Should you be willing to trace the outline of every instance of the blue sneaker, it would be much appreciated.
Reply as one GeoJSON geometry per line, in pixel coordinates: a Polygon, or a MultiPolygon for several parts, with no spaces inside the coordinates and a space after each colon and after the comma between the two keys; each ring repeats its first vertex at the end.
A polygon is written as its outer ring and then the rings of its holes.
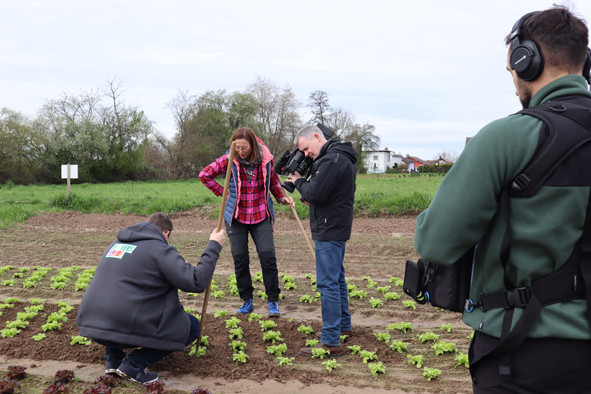
{"type": "Polygon", "coordinates": [[[237,310],[236,313],[246,314],[250,313],[254,311],[253,302],[252,298],[247,300],[246,299],[240,309],[237,310]]]}
{"type": "Polygon", "coordinates": [[[154,372],[150,372],[139,368],[136,368],[125,358],[119,366],[116,371],[117,374],[122,377],[138,383],[143,384],[154,382],[158,380],[158,374],[154,372]]]}
{"type": "Polygon", "coordinates": [[[280,317],[280,312],[278,306],[278,302],[276,301],[272,301],[274,302],[269,302],[269,317],[280,317]]]}

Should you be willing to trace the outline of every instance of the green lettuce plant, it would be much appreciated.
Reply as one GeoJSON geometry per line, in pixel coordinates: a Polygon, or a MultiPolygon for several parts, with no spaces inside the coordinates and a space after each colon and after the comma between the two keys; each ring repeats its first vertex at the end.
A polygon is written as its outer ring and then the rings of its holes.
{"type": "Polygon", "coordinates": [[[399,353],[403,353],[408,351],[408,343],[398,340],[393,340],[391,344],[390,345],[390,349],[391,349],[399,353]]]}
{"type": "Polygon", "coordinates": [[[427,377],[429,381],[436,378],[440,375],[441,375],[442,371],[438,369],[426,367],[424,367],[423,370],[423,376],[427,377]]]}
{"type": "Polygon", "coordinates": [[[267,353],[273,354],[277,357],[281,356],[285,353],[287,352],[287,345],[284,343],[277,345],[271,345],[267,347],[267,353]]]}
{"type": "Polygon", "coordinates": [[[368,367],[372,375],[377,379],[379,374],[385,374],[385,367],[381,361],[377,361],[379,362],[373,362],[368,364],[368,367]]]}

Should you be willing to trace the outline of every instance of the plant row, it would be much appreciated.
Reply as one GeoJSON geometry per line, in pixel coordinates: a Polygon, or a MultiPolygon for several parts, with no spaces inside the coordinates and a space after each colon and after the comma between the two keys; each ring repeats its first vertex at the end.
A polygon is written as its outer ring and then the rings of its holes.
{"type": "MultiPolygon", "coordinates": [[[[384,281],[377,281],[368,276],[364,276],[361,281],[347,279],[347,284],[351,305],[365,305],[375,309],[379,309],[398,301],[405,309],[416,310],[417,306],[416,301],[409,299],[402,299],[402,289],[403,279],[393,276],[384,281]]],[[[296,299],[301,304],[320,304],[321,295],[316,286],[316,280],[310,272],[302,278],[297,278],[285,273],[280,274],[283,290],[279,297],[283,299],[288,296],[292,299],[296,299]]],[[[240,300],[235,275],[228,275],[225,285],[222,277],[214,276],[211,286],[211,295],[215,300],[223,301],[230,297],[231,301],[240,300]]],[[[257,290],[257,282],[263,283],[262,272],[256,272],[252,279],[256,297],[262,300],[266,300],[267,296],[264,290],[257,290]]],[[[187,293],[188,296],[199,297],[197,293],[187,293]]]]}
{"type": "MultiPolygon", "coordinates": [[[[458,341],[458,336],[453,334],[454,329],[452,324],[443,324],[436,330],[415,333],[415,326],[411,323],[405,321],[388,324],[382,329],[373,331],[374,342],[361,341],[342,336],[343,344],[349,339],[348,346],[343,346],[344,359],[351,362],[366,364],[369,371],[377,379],[381,374],[385,374],[392,361],[392,356],[381,361],[379,354],[383,355],[387,353],[405,355],[405,363],[420,368],[424,377],[431,381],[442,374],[442,370],[433,365],[450,365],[451,361],[454,367],[468,367],[468,356],[462,349],[467,348],[468,337],[458,344],[449,338],[453,336],[458,341]],[[438,359],[444,357],[444,362],[438,359]],[[453,357],[453,362],[448,358],[453,357]]],[[[300,323],[296,331],[301,334],[302,343],[287,343],[279,326],[287,327],[286,322],[293,323],[293,319],[274,320],[266,319],[260,314],[252,313],[244,317],[230,316],[228,311],[216,310],[213,315],[215,320],[222,319],[227,332],[227,346],[232,349],[232,361],[245,365],[249,360],[249,343],[264,343],[266,351],[279,366],[286,367],[297,365],[296,358],[288,355],[296,354],[296,346],[312,347],[312,359],[318,359],[328,372],[341,368],[340,360],[333,359],[328,351],[318,346],[319,342],[314,335],[315,331],[311,324],[300,323]],[[247,327],[250,334],[244,334],[247,327]],[[251,334],[259,330],[260,334],[251,334]]],[[[46,340],[48,332],[61,330],[63,322],[69,319],[74,307],[63,300],[54,304],[58,308],[56,312],[45,312],[48,303],[42,299],[32,298],[26,303],[16,297],[9,297],[0,302],[0,315],[7,309],[13,309],[19,302],[19,309],[13,320],[7,320],[0,332],[2,338],[11,338],[21,333],[22,329],[29,326],[31,320],[43,312],[44,321],[39,332],[31,336],[31,340],[37,342],[46,340]]],[[[210,340],[210,336],[203,336],[199,345],[194,343],[187,354],[191,357],[202,357],[206,355],[210,340]]],[[[70,346],[91,346],[91,340],[82,336],[72,335],[70,346]]],[[[216,336],[223,332],[217,329],[216,336]]],[[[188,313],[194,312],[187,308],[188,313]]]]}
{"type": "MultiPolygon", "coordinates": [[[[451,335],[453,331],[453,324],[442,324],[438,332],[428,331],[414,334],[415,329],[414,325],[408,322],[389,323],[383,331],[374,332],[375,344],[364,349],[361,345],[353,344],[346,346],[350,354],[367,366],[370,373],[377,379],[379,375],[386,373],[387,364],[378,358],[378,351],[385,348],[398,354],[406,354],[406,363],[420,369],[424,377],[430,381],[443,374],[441,369],[429,366],[429,362],[441,364],[440,356],[453,356],[452,367],[469,367],[467,353],[459,350],[466,347],[471,336],[467,336],[459,346],[454,341],[443,339],[447,335],[451,335]]],[[[252,313],[243,319],[235,316],[229,317],[229,311],[217,310],[213,315],[215,319],[224,318],[225,326],[228,331],[228,346],[233,350],[232,361],[239,363],[247,363],[249,359],[248,348],[248,343],[252,341],[265,343],[267,353],[271,355],[280,366],[293,366],[296,357],[287,357],[288,346],[284,341],[281,331],[277,329],[278,325],[274,320],[264,319],[261,314],[252,313]],[[254,324],[258,322],[261,333],[261,338],[254,337],[246,338],[243,328],[243,324],[254,324]]],[[[328,373],[341,366],[337,360],[331,357],[330,352],[318,346],[320,341],[314,337],[315,331],[312,326],[301,323],[296,330],[303,335],[305,342],[300,345],[307,347],[312,347],[312,359],[319,359],[328,373]]],[[[200,344],[194,343],[189,352],[189,356],[198,358],[206,355],[210,340],[209,336],[204,336],[200,344]]],[[[349,339],[345,334],[340,337],[343,343],[349,339]]],[[[449,364],[450,360],[444,360],[444,364],[449,364]]],[[[194,313],[188,309],[188,313],[194,313]]]]}
{"type": "MultiPolygon", "coordinates": [[[[93,277],[96,267],[84,269],[78,266],[67,267],[58,269],[38,266],[32,267],[15,267],[10,265],[0,267],[0,285],[7,287],[15,287],[60,290],[66,291],[72,289],[76,292],[83,291],[87,288],[93,277]]],[[[361,281],[347,280],[350,300],[354,304],[360,301],[373,308],[378,309],[394,301],[400,300],[404,308],[415,310],[418,305],[411,299],[401,300],[402,289],[402,279],[398,277],[391,277],[386,281],[377,281],[368,276],[364,276],[361,281]]],[[[316,287],[316,280],[311,273],[306,274],[304,278],[295,278],[288,274],[282,272],[281,277],[283,292],[280,296],[281,300],[287,295],[295,297],[302,304],[320,304],[320,295],[316,287]]],[[[223,301],[229,297],[233,301],[239,299],[238,290],[235,275],[228,275],[224,285],[224,277],[215,275],[211,287],[211,295],[215,300],[223,301]]],[[[252,279],[255,285],[263,282],[262,272],[256,272],[252,279]]],[[[268,299],[264,290],[256,290],[256,296],[261,299],[268,299]]],[[[198,297],[197,293],[185,293],[189,296],[198,297]]]]}
{"type": "MultiPolygon", "coordinates": [[[[0,331],[1,338],[11,338],[19,334],[23,328],[28,327],[32,319],[45,310],[46,301],[42,299],[33,298],[29,300],[29,305],[24,307],[24,312],[16,312],[16,319],[5,321],[5,325],[0,331]]],[[[31,337],[34,341],[38,342],[46,338],[45,332],[50,331],[57,331],[61,329],[64,322],[68,321],[68,314],[75,308],[66,301],[58,301],[56,304],[59,308],[57,312],[53,312],[47,315],[46,323],[40,326],[42,331],[36,334],[31,337]]],[[[10,309],[14,308],[17,302],[22,302],[19,298],[13,297],[8,297],[0,303],[0,317],[5,309],[10,309]]]]}
{"type": "Polygon", "coordinates": [[[0,285],[6,287],[19,286],[26,289],[48,287],[55,290],[65,290],[73,281],[74,291],[84,291],[88,286],[93,278],[96,267],[86,269],[82,269],[78,266],[74,266],[57,269],[53,269],[48,267],[35,266],[31,268],[29,267],[15,267],[11,265],[0,266],[0,285]],[[47,276],[51,271],[55,271],[55,274],[49,277],[49,285],[43,283],[47,276]],[[74,281],[74,275],[77,275],[74,281]]]}

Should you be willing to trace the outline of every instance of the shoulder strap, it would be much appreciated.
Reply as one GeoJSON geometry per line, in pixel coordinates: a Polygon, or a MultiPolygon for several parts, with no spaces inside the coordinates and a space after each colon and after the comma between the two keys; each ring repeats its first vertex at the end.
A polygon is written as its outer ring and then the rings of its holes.
{"type": "Polygon", "coordinates": [[[551,101],[535,107],[525,109],[517,113],[532,115],[540,119],[547,125],[550,132],[548,137],[527,167],[513,181],[510,192],[511,196],[517,196],[528,197],[534,195],[556,167],[574,150],[591,140],[591,109],[572,103],[551,101]]]}
{"type": "Polygon", "coordinates": [[[505,274],[504,279],[507,290],[514,287],[507,276],[505,268],[510,256],[511,236],[512,231],[509,216],[509,205],[510,197],[532,197],[568,155],[581,146],[591,141],[591,110],[587,107],[569,102],[550,101],[540,105],[522,110],[517,114],[525,114],[537,117],[547,125],[549,132],[548,136],[525,169],[515,178],[510,186],[506,186],[501,192],[499,199],[499,213],[506,223],[506,230],[502,241],[500,254],[505,274]]]}
{"type": "MultiPolygon", "coordinates": [[[[489,295],[488,307],[506,308],[502,329],[502,333],[499,344],[488,352],[480,354],[471,354],[470,368],[485,357],[496,354],[509,353],[525,340],[544,306],[557,302],[578,298],[585,298],[587,302],[587,321],[591,328],[591,194],[590,192],[587,208],[583,234],[568,262],[556,272],[534,280],[529,288],[517,288],[510,291],[506,290],[502,292],[489,295]],[[515,307],[523,307],[524,311],[517,323],[511,328],[515,307]],[[572,263],[578,262],[580,274],[572,274],[572,263]],[[582,283],[578,282],[582,276],[582,283]]],[[[511,373],[510,359],[505,358],[505,362],[499,366],[500,375],[506,375],[511,373]]]]}

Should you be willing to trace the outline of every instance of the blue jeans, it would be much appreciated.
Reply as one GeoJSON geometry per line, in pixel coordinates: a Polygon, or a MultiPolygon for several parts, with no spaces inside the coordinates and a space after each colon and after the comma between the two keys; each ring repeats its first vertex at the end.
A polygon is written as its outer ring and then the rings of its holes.
{"type": "Polygon", "coordinates": [[[315,240],[315,249],[317,280],[317,288],[321,295],[321,310],[323,322],[321,341],[324,344],[330,346],[340,346],[340,331],[352,331],[351,316],[349,312],[349,296],[347,286],[345,279],[345,271],[343,263],[345,252],[345,241],[321,241],[315,240]]]}
{"type": "MultiPolygon", "coordinates": [[[[156,363],[173,352],[159,349],[147,348],[137,348],[131,352],[128,357],[128,360],[133,366],[142,370],[146,368],[148,363],[156,363]]],[[[132,345],[120,344],[107,341],[97,340],[95,339],[96,342],[104,346],[105,346],[105,359],[108,360],[118,362],[122,360],[126,357],[124,350],[125,349],[138,347],[132,345]]],[[[185,345],[186,346],[197,340],[201,331],[200,321],[195,316],[188,314],[191,324],[188,336],[185,345]]]]}

